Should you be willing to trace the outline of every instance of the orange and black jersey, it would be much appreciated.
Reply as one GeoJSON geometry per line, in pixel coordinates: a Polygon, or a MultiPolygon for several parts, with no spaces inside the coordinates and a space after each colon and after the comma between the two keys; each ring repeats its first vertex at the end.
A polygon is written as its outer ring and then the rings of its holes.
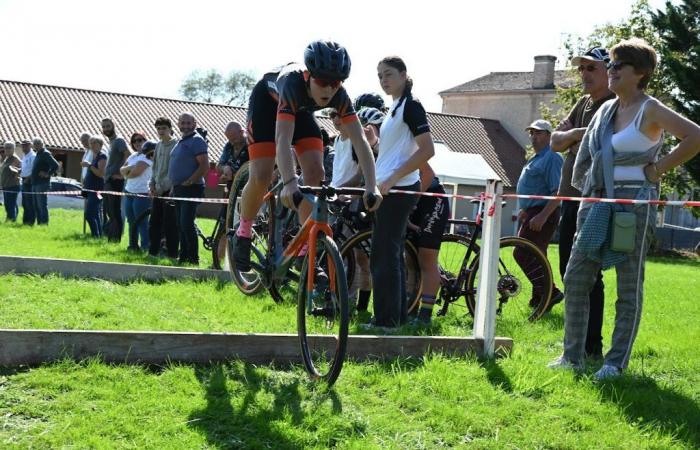
{"type": "Polygon", "coordinates": [[[277,115],[277,120],[295,120],[297,113],[302,111],[311,113],[324,108],[334,108],[340,116],[343,123],[347,123],[357,119],[351,100],[344,87],[341,86],[325,107],[319,107],[308,94],[307,83],[303,76],[305,68],[302,64],[290,63],[264,75],[263,80],[266,84],[269,94],[278,102],[277,115]]]}

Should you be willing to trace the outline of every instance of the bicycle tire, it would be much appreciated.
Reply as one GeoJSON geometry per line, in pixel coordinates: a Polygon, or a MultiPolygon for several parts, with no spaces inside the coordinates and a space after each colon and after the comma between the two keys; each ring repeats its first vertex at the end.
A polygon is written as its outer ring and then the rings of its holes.
{"type": "MultiPolygon", "coordinates": [[[[418,251],[411,241],[406,240],[404,256],[405,260],[405,266],[407,271],[406,278],[407,305],[408,313],[411,314],[416,311],[420,303],[420,297],[422,289],[422,276],[419,263],[418,251]]],[[[346,240],[341,247],[340,253],[344,263],[347,280],[347,284],[350,290],[354,289],[355,278],[357,265],[354,249],[364,253],[369,258],[370,254],[372,230],[365,230],[357,233],[346,240]]]]}
{"type": "MultiPolygon", "coordinates": [[[[440,273],[440,286],[437,296],[437,302],[441,305],[437,316],[444,316],[448,311],[450,305],[462,306],[464,308],[468,308],[468,303],[466,299],[467,294],[465,289],[467,277],[466,271],[470,262],[464,263],[465,256],[468,251],[470,243],[470,237],[459,234],[445,233],[441,239],[441,245],[438,258],[438,265],[440,273]],[[465,298],[465,303],[460,305],[459,301],[461,297],[465,298]]],[[[478,254],[479,248],[475,243],[471,255],[478,254]]]]}
{"type": "Polygon", "coordinates": [[[347,347],[349,319],[347,283],[342,260],[334,241],[322,233],[317,236],[317,249],[315,260],[310,262],[308,254],[304,257],[300,277],[297,301],[297,327],[304,367],[312,379],[325,381],[330,387],[336,381],[342,369],[347,347]],[[317,269],[325,264],[328,281],[324,284],[317,269]],[[327,332],[332,327],[332,339],[328,339],[327,332]],[[309,271],[313,274],[314,280],[308,280],[309,271]],[[317,336],[318,332],[324,332],[325,337],[317,336]],[[307,269],[312,264],[312,271],[307,269]],[[314,288],[309,292],[309,286],[314,288]]]}
{"type": "MultiPolygon", "coordinates": [[[[498,307],[500,316],[507,320],[522,321],[524,317],[531,322],[537,321],[547,312],[553,288],[553,278],[550,264],[545,254],[533,243],[526,239],[518,237],[505,237],[500,240],[498,282],[499,303],[498,307]],[[542,286],[542,292],[538,293],[533,291],[528,275],[537,279],[542,286]],[[520,259],[526,261],[526,269],[522,269],[516,261],[514,255],[517,250],[522,251],[520,259]],[[516,302],[510,301],[517,297],[516,302]]],[[[471,314],[474,314],[477,290],[476,282],[479,263],[479,252],[470,264],[466,285],[466,291],[467,305],[471,314]]]]}
{"type": "MultiPolygon", "coordinates": [[[[243,294],[251,296],[260,292],[264,287],[260,276],[256,271],[243,272],[237,271],[233,252],[233,235],[238,221],[236,219],[240,206],[241,193],[248,180],[249,172],[249,162],[245,162],[239,169],[235,176],[231,186],[225,221],[222,234],[226,238],[227,246],[226,256],[228,259],[229,271],[234,282],[238,288],[243,294]]],[[[253,245],[257,248],[266,244],[261,236],[261,234],[254,225],[253,230],[253,245]]],[[[218,245],[214,245],[214,250],[218,245]]]]}

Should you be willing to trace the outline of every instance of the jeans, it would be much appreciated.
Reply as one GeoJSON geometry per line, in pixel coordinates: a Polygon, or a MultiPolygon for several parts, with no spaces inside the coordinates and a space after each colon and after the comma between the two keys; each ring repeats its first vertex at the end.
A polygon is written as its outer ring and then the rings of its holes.
{"type": "Polygon", "coordinates": [[[36,216],[37,224],[41,224],[48,225],[49,221],[49,214],[47,200],[47,194],[36,194],[40,192],[48,192],[50,189],[50,181],[41,181],[32,183],[33,199],[33,203],[36,216]]]}
{"type": "MultiPolygon", "coordinates": [[[[374,290],[373,297],[375,320],[375,325],[394,327],[407,322],[406,275],[405,271],[404,248],[406,229],[409,216],[418,200],[417,196],[401,194],[390,194],[385,197],[375,215],[375,222],[373,232],[370,259],[370,266],[374,290]]],[[[419,191],[419,182],[409,186],[395,187],[397,189],[419,191]]]]}
{"type": "MultiPolygon", "coordinates": [[[[591,355],[597,355],[602,354],[602,331],[604,311],[604,288],[602,271],[598,271],[596,281],[589,295],[590,307],[589,312],[587,333],[585,347],[586,354],[591,355]]],[[[569,201],[563,201],[561,207],[561,216],[559,228],[559,235],[560,273],[563,279],[566,272],[566,268],[570,258],[576,230],[577,216],[579,208],[579,202],[569,201]]]]}
{"type": "Polygon", "coordinates": [[[92,237],[100,237],[103,235],[102,218],[102,200],[98,198],[97,193],[89,192],[86,199],[85,218],[90,228],[92,237]]]}
{"type": "MultiPolygon", "coordinates": [[[[124,223],[123,222],[121,202],[122,204],[122,197],[113,195],[104,195],[104,209],[106,220],[104,227],[105,234],[110,242],[120,242],[122,236],[124,223]]],[[[105,182],[104,191],[111,191],[122,192],[125,184],[124,180],[116,179],[111,179],[105,182]]]]}
{"type": "Polygon", "coordinates": [[[7,220],[12,222],[16,221],[18,211],[17,198],[19,194],[20,186],[13,186],[9,187],[3,188],[4,192],[4,205],[6,212],[7,216],[7,220]]]}
{"type": "Polygon", "coordinates": [[[36,217],[34,205],[33,194],[31,194],[33,190],[32,185],[28,180],[22,183],[21,189],[23,193],[22,197],[23,219],[22,217],[23,224],[28,225],[33,225],[36,221],[36,217]]]}
{"type": "Polygon", "coordinates": [[[141,197],[127,196],[125,199],[125,209],[129,232],[129,248],[134,249],[149,250],[148,218],[148,211],[151,206],[151,199],[148,197],[141,197]],[[139,247],[139,236],[141,244],[139,247]]]}
{"type": "MultiPolygon", "coordinates": [[[[198,203],[189,201],[176,201],[176,208],[177,220],[179,231],[179,261],[195,264],[199,264],[198,251],[198,237],[195,226],[195,220],[198,203]]],[[[204,194],[204,185],[192,185],[190,186],[174,186],[172,197],[185,198],[202,198],[204,194]]]]}
{"type": "Polygon", "coordinates": [[[179,237],[175,203],[169,200],[154,198],[152,202],[152,206],[149,224],[149,235],[150,245],[149,254],[157,257],[160,253],[162,237],[165,236],[167,256],[171,258],[178,258],[179,237]]]}

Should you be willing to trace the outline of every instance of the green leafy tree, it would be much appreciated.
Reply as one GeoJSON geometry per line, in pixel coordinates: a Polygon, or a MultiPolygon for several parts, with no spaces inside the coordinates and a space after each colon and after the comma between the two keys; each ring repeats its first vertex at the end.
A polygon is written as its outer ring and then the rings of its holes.
{"type": "Polygon", "coordinates": [[[180,93],[186,100],[210,103],[218,102],[230,105],[239,106],[244,106],[255,84],[255,78],[249,73],[235,70],[225,77],[213,68],[205,72],[194,71],[184,80],[180,88],[180,93]]]}

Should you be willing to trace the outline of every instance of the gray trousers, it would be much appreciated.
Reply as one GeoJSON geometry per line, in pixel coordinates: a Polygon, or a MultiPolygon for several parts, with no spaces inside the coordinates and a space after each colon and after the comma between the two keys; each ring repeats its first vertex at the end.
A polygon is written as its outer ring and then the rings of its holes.
{"type": "MultiPolygon", "coordinates": [[[[605,363],[622,369],[627,367],[639,326],[642,311],[645,258],[655,231],[656,206],[648,205],[624,205],[624,210],[636,213],[635,248],[628,256],[626,260],[615,267],[617,278],[617,294],[615,322],[610,350],[605,356],[605,363]]],[[[584,357],[590,302],[589,294],[596,280],[601,264],[588,258],[578,247],[578,233],[591,208],[592,203],[584,203],[580,208],[577,219],[577,231],[571,255],[564,278],[565,292],[565,321],[564,358],[576,364],[583,364],[584,357]]],[[[615,188],[615,198],[630,199],[638,198],[639,188],[615,188]]],[[[645,197],[651,199],[659,198],[655,190],[651,189],[645,197]]]]}

